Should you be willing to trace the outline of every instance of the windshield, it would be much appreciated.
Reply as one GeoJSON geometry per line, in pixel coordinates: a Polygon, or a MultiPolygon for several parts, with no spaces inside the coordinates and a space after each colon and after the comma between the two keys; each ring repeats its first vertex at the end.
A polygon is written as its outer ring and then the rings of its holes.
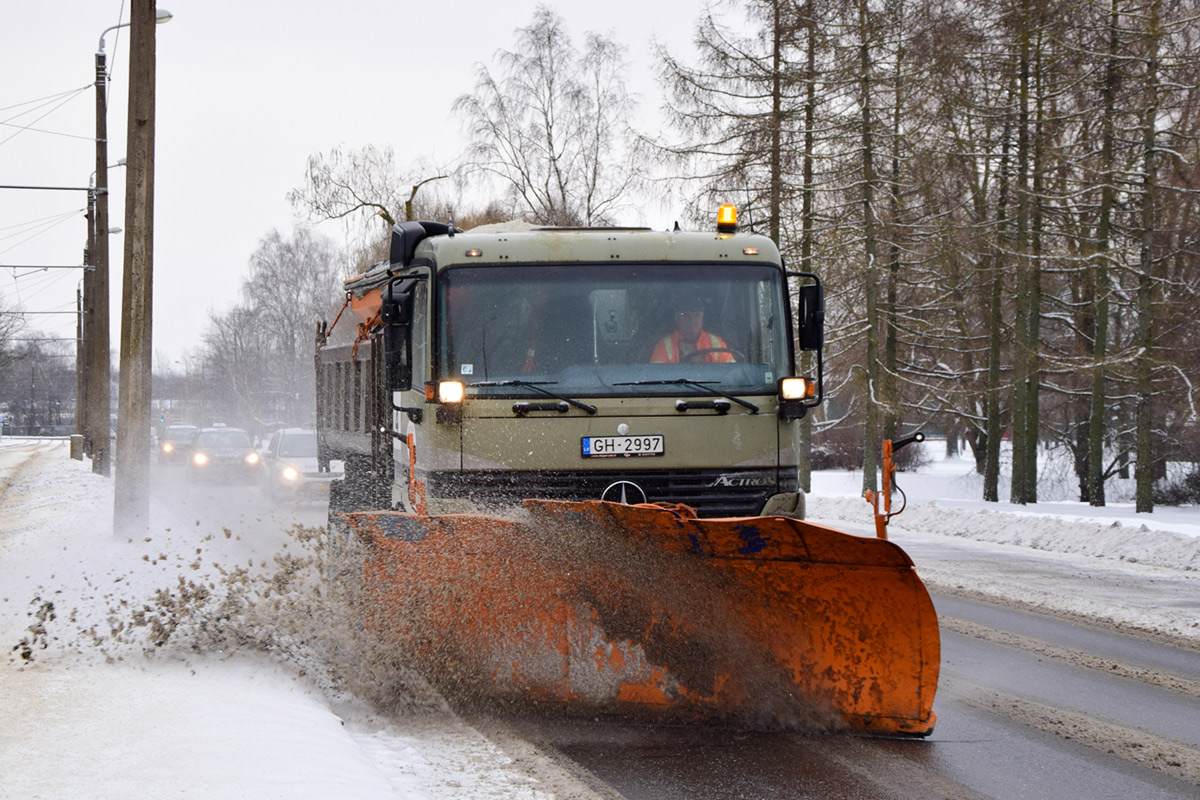
{"type": "Polygon", "coordinates": [[[204,432],[197,436],[195,444],[197,449],[214,448],[244,448],[248,449],[252,446],[248,435],[245,431],[229,430],[228,431],[204,432]]]}
{"type": "Polygon", "coordinates": [[[315,433],[299,433],[295,434],[284,434],[281,439],[278,453],[280,457],[289,458],[304,458],[317,456],[317,439],[315,433]]]}
{"type": "Polygon", "coordinates": [[[168,427],[165,432],[164,439],[171,441],[186,441],[191,439],[196,434],[196,428],[192,427],[168,427]]]}
{"type": "Polygon", "coordinates": [[[662,382],[684,379],[739,393],[770,393],[790,368],[781,269],[765,265],[655,264],[472,267],[452,268],[443,273],[440,293],[441,376],[473,386],[472,395],[529,395],[528,382],[546,386],[558,394],[630,395],[632,383],[644,383],[642,391],[678,393],[678,386],[664,386],[662,382]]]}

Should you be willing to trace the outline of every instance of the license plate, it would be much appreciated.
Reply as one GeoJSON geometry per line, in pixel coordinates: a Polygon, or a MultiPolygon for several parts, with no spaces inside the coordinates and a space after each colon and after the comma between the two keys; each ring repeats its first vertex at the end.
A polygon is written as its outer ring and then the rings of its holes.
{"type": "Polygon", "coordinates": [[[661,456],[664,452],[664,437],[660,435],[645,435],[643,436],[611,436],[583,437],[581,443],[582,457],[661,456]]]}

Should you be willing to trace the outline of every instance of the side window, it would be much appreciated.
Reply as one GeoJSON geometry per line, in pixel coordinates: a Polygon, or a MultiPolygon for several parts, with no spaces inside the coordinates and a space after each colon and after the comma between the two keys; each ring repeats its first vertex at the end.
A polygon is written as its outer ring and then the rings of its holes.
{"type": "Polygon", "coordinates": [[[412,384],[415,390],[423,390],[424,385],[428,378],[427,349],[429,316],[428,309],[428,281],[417,281],[414,290],[413,315],[412,326],[412,384]]]}
{"type": "Polygon", "coordinates": [[[276,432],[271,438],[268,446],[268,450],[271,455],[277,455],[278,451],[278,447],[281,436],[280,432],[276,432]]]}
{"type": "Polygon", "coordinates": [[[772,284],[760,281],[757,285],[756,300],[753,316],[754,322],[749,327],[749,350],[754,353],[754,361],[766,363],[770,361],[771,355],[779,350],[779,340],[782,330],[782,321],[772,284]]]}

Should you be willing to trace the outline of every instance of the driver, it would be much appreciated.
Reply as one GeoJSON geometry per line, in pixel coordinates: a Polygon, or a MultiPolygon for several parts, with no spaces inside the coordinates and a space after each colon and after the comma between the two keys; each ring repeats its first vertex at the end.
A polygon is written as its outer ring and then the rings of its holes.
{"type": "Polygon", "coordinates": [[[682,362],[727,363],[736,361],[733,354],[728,351],[728,346],[722,338],[704,330],[704,313],[701,301],[692,300],[683,303],[676,308],[673,332],[659,341],[656,345],[650,359],[652,363],[678,363],[682,362]]]}

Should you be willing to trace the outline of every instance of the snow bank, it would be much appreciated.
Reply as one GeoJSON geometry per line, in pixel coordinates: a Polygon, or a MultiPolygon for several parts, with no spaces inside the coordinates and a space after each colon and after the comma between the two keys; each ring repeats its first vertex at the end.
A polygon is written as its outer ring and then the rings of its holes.
{"type": "MultiPolygon", "coordinates": [[[[898,533],[912,531],[1022,547],[1050,552],[1067,553],[1193,571],[1200,570],[1200,537],[1177,532],[1151,529],[1143,522],[1132,528],[1116,518],[1106,524],[1080,517],[982,509],[963,509],[938,501],[919,502],[910,500],[907,508],[891,522],[890,528],[898,533]]],[[[812,496],[808,500],[808,516],[815,521],[842,520],[868,526],[873,525],[870,506],[858,498],[812,496]]],[[[909,489],[910,498],[917,492],[909,489]]]]}
{"type": "MultiPolygon", "coordinates": [[[[907,497],[907,507],[889,526],[895,531],[911,531],[1042,550],[1191,571],[1200,570],[1200,509],[1163,507],[1149,514],[1136,513],[1132,504],[1116,503],[1101,507],[1066,501],[1043,502],[1023,506],[981,501],[982,481],[969,458],[941,458],[915,473],[898,473],[897,481],[907,497]]],[[[857,471],[822,472],[813,475],[813,490],[807,499],[808,517],[814,520],[839,520],[873,528],[871,507],[861,497],[862,473],[857,471]]],[[[898,496],[892,509],[898,509],[904,501],[898,496]]]]}
{"type": "MultiPolygon", "coordinates": [[[[1052,614],[1074,616],[1128,631],[1142,631],[1200,644],[1200,516],[1195,509],[1162,507],[1149,514],[1137,514],[1129,503],[1096,508],[1076,502],[1056,501],[1021,506],[980,501],[981,480],[967,459],[942,459],[918,471],[899,474],[899,484],[907,494],[908,507],[889,524],[889,537],[908,552],[925,584],[944,592],[966,591],[1003,604],[1016,603],[1052,614]]],[[[861,497],[862,472],[826,472],[813,475],[813,491],[807,499],[808,518],[860,535],[874,535],[872,509],[861,497]]],[[[894,510],[904,502],[898,496],[894,510]]]]}

